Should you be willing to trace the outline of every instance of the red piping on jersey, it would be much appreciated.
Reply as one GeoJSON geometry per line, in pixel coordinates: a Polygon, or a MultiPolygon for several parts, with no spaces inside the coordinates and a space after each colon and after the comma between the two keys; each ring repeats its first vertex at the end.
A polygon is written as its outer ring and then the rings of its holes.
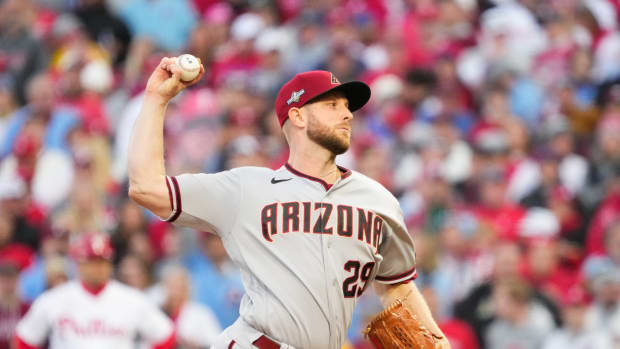
{"type": "Polygon", "coordinates": [[[100,286],[95,287],[87,285],[86,283],[82,282],[81,283],[82,287],[89,293],[93,295],[94,296],[98,296],[103,290],[107,285],[107,282],[100,286]]]}
{"type": "Polygon", "coordinates": [[[15,335],[14,338],[15,348],[18,349],[39,349],[39,347],[37,346],[33,346],[27,343],[17,335],[15,335]]]}
{"type": "MultiPolygon", "coordinates": [[[[330,189],[332,185],[319,178],[305,174],[295,169],[288,163],[286,163],[285,166],[290,172],[298,176],[317,182],[321,184],[325,189],[325,190],[329,190],[330,189]]],[[[348,169],[338,166],[336,167],[341,171],[341,179],[344,179],[351,175],[352,172],[348,169]]]]}
{"type": "Polygon", "coordinates": [[[376,275],[375,280],[387,282],[399,279],[413,273],[413,274],[412,278],[407,280],[415,279],[417,277],[417,273],[414,265],[414,267],[407,271],[403,273],[395,275],[383,277],[381,276],[377,276],[376,275]]]}
{"type": "Polygon", "coordinates": [[[172,332],[170,336],[163,341],[159,343],[152,346],[152,349],[173,349],[175,348],[176,340],[176,333],[172,332]]]}
{"type": "Polygon", "coordinates": [[[235,342],[236,341],[232,340],[229,345],[228,348],[228,349],[232,349],[235,344],[235,342]]]}
{"type": "Polygon", "coordinates": [[[165,179],[165,180],[168,191],[169,197],[170,206],[173,213],[175,211],[174,200],[173,202],[172,192],[168,178],[165,179]]]}
{"type": "MultiPolygon", "coordinates": [[[[177,180],[174,176],[169,177],[172,183],[174,188],[174,192],[176,199],[177,204],[176,207],[176,211],[172,217],[167,221],[172,222],[174,222],[180,215],[182,211],[181,195],[179,187],[177,180]]],[[[169,190],[171,189],[169,186],[169,190]]]]}

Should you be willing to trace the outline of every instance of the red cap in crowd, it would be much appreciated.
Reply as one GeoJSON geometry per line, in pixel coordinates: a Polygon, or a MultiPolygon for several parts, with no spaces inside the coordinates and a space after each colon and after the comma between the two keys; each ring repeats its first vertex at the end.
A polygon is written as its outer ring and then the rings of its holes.
{"type": "Polygon", "coordinates": [[[85,233],[72,243],[71,252],[73,258],[79,261],[84,260],[100,258],[101,259],[111,260],[113,255],[113,250],[108,235],[101,233],[85,233]]]}
{"type": "Polygon", "coordinates": [[[357,110],[364,106],[370,98],[371,90],[365,83],[358,81],[353,81],[345,83],[341,83],[333,74],[327,71],[310,71],[295,75],[293,78],[283,85],[279,92],[275,102],[275,110],[281,127],[288,118],[288,111],[293,107],[302,107],[313,99],[321,95],[334,91],[341,91],[345,95],[349,102],[349,108],[352,112],[357,110]]]}

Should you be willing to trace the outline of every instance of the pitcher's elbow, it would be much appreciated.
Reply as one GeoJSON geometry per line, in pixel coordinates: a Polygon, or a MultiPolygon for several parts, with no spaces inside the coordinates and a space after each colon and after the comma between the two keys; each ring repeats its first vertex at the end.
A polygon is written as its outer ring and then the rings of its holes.
{"type": "Polygon", "coordinates": [[[140,203],[145,194],[144,190],[139,186],[135,184],[130,184],[128,191],[128,195],[134,202],[139,203],[140,203]]]}

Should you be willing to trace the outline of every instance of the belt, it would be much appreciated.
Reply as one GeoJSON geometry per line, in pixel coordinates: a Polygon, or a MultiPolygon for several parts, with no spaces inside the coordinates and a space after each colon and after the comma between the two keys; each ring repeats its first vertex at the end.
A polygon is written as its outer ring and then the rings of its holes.
{"type": "MultiPolygon", "coordinates": [[[[266,337],[266,336],[263,335],[260,337],[252,343],[256,348],[263,349],[280,349],[280,345],[266,337]]],[[[233,349],[235,342],[234,340],[229,343],[228,349],[233,349]]]]}

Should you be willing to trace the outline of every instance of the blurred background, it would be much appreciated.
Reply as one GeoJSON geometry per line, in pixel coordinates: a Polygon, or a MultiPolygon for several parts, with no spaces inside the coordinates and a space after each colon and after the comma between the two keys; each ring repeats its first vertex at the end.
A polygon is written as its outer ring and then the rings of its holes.
{"type": "MultiPolygon", "coordinates": [[[[313,69],[331,70],[342,82],[359,78],[372,86],[372,100],[355,116],[352,147],[337,163],[372,177],[388,188],[400,201],[409,230],[416,243],[419,276],[417,281],[454,349],[620,348],[620,63],[619,0],[53,0],[0,0],[0,348],[7,348],[15,323],[29,304],[46,289],[75,277],[75,265],[66,252],[69,241],[85,231],[101,230],[112,235],[117,279],[142,290],[174,318],[167,305],[190,299],[201,305],[208,320],[198,332],[216,334],[235,320],[243,290],[238,272],[231,264],[218,238],[207,233],[175,228],[137,206],[127,199],[127,150],[131,129],[139,110],[146,79],[162,57],[190,53],[201,59],[207,71],[202,81],[176,98],[169,107],[165,127],[167,173],[210,172],[248,165],[278,168],[287,160],[287,148],[272,107],[279,87],[296,73],[313,69]]],[[[350,348],[370,348],[359,333],[380,305],[370,291],[360,300],[349,335],[350,348]]],[[[179,348],[207,348],[211,339],[187,336],[179,341],[179,348]]]]}

